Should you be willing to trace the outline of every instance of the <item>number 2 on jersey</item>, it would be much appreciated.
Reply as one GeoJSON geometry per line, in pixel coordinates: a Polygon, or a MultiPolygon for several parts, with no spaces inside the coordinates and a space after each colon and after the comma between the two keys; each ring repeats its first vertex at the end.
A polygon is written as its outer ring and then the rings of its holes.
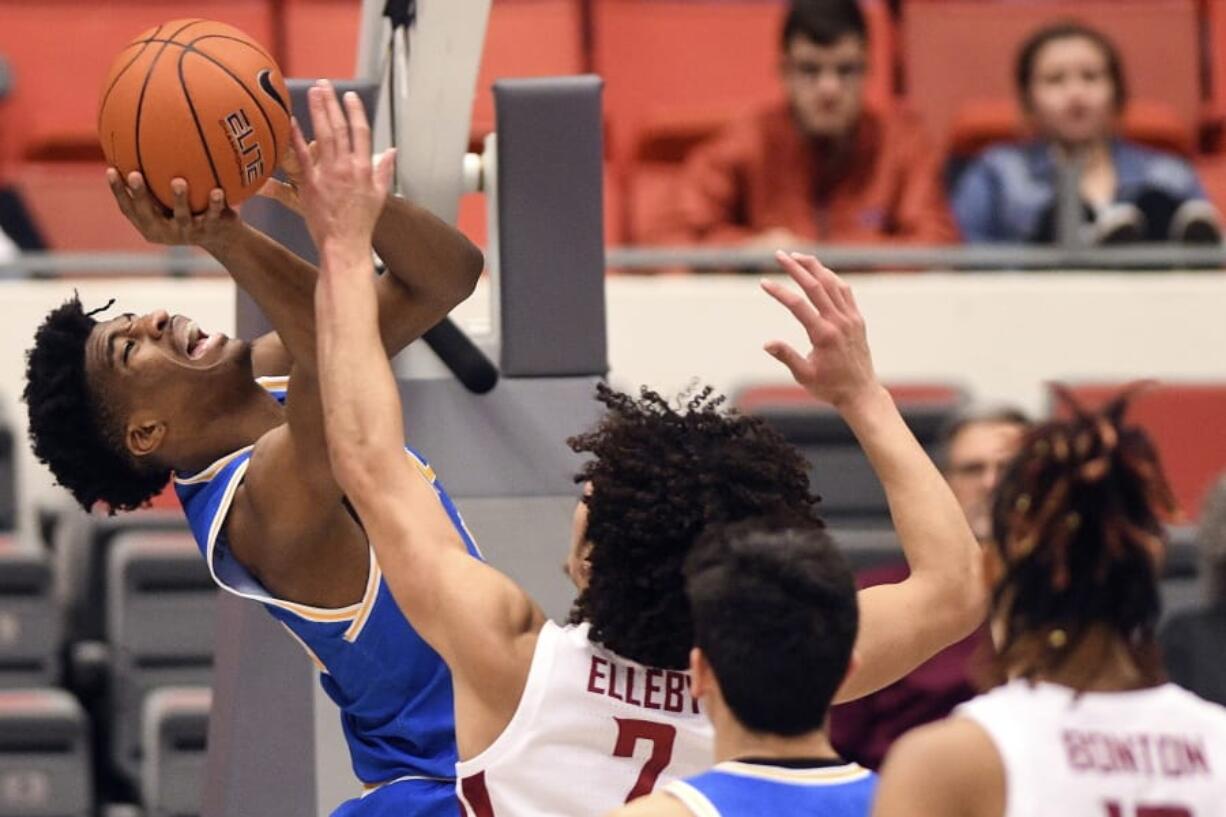
{"type": "MultiPolygon", "coordinates": [[[[1166,805],[1162,806],[1146,805],[1136,805],[1134,812],[1135,817],[1193,817],[1192,812],[1188,809],[1182,807],[1166,805]]],[[[1125,811],[1118,802],[1110,801],[1105,803],[1108,817],[1126,817],[1125,811]]]]}
{"type": "MultiPolygon", "coordinates": [[[[652,791],[659,776],[671,761],[676,733],[675,726],[642,720],[614,717],[618,727],[618,736],[613,752],[614,757],[632,758],[637,744],[641,739],[651,744],[651,752],[625,802],[629,802],[652,791]]],[[[1147,814],[1138,817],[1149,817],[1147,814]]]]}

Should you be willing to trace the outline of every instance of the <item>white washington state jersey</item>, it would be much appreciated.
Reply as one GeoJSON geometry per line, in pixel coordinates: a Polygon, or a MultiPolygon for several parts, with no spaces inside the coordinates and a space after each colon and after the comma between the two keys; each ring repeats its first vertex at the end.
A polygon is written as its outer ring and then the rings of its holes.
{"type": "Polygon", "coordinates": [[[517,709],[506,729],[482,754],[456,765],[460,798],[469,817],[599,817],[660,785],[704,772],[713,762],[713,730],[691,692],[688,672],[649,668],[622,658],[589,641],[587,624],[562,627],[547,621],[539,636],[525,689],[517,709]]]}
{"type": "Polygon", "coordinates": [[[1050,817],[1058,814],[1079,817],[1218,817],[1226,814],[1226,711],[1170,683],[1134,692],[1077,692],[1058,685],[1015,680],[956,708],[956,715],[972,719],[988,733],[1001,757],[1006,779],[1005,817],[1050,817]]]}

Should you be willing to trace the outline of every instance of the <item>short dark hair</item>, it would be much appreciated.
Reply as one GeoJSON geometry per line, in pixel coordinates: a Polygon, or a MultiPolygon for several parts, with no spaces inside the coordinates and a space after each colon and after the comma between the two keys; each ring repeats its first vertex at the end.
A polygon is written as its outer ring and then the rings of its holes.
{"type": "Polygon", "coordinates": [[[28,432],[35,456],[50,468],[58,483],[69,490],[76,501],[87,511],[100,501],[110,513],[139,508],[159,493],[170,477],[170,469],[153,464],[141,465],[125,450],[120,422],[107,414],[104,405],[89,385],[85,365],[85,345],[97,322],[92,316],[110,305],[86,313],[76,295],[48,314],[35,336],[33,347],[27,353],[26,381],[23,397],[28,413],[28,432]]]}
{"type": "Polygon", "coordinates": [[[866,20],[857,0],[794,0],[786,17],[781,36],[781,48],[786,52],[795,37],[801,37],[821,46],[831,46],[847,35],[855,36],[867,43],[868,31],[866,20]]]}
{"type": "Polygon", "coordinates": [[[608,409],[596,429],[568,440],[572,450],[593,455],[576,477],[577,482],[591,482],[592,490],[583,500],[588,507],[587,540],[591,543],[590,582],[575,601],[570,620],[574,623],[589,622],[591,639],[633,661],[659,668],[686,669],[694,634],[682,574],[683,562],[697,538],[708,525],[759,516],[794,516],[804,524],[820,524],[815,508],[818,498],[810,492],[807,463],[799,453],[760,419],[721,409],[726,399],[709,387],[693,392],[682,408],[676,408],[656,392],[643,388],[637,398],[600,384],[596,396],[608,409]]]}
{"type": "Polygon", "coordinates": [[[792,528],[787,521],[746,520],[709,529],[696,544],[685,564],[686,586],[694,620],[695,642],[712,666],[727,705],[740,724],[755,732],[794,737],[821,728],[834,695],[846,676],[858,627],[856,589],[850,568],[826,532],[818,527],[792,528]]]}
{"type": "Polygon", "coordinates": [[[1030,108],[1030,89],[1039,52],[1047,45],[1056,41],[1068,39],[1083,39],[1089,41],[1101,51],[1106,62],[1108,72],[1114,87],[1114,107],[1118,112],[1125,107],[1128,97],[1128,90],[1120,54],[1113,42],[1101,32],[1077,21],[1067,20],[1044,27],[1029,36],[1019,50],[1015,68],[1015,79],[1017,91],[1023,108],[1030,108]]]}
{"type": "Polygon", "coordinates": [[[994,680],[1002,680],[1009,671],[1028,677],[1058,668],[1096,626],[1105,626],[1128,647],[1139,669],[1152,681],[1162,678],[1155,633],[1161,610],[1157,574],[1167,547],[1166,521],[1174,515],[1175,502],[1155,448],[1145,431],[1123,421],[1136,387],[1123,391],[1098,412],[1084,409],[1067,389],[1056,386],[1056,394],[1072,415],[1071,419],[1050,421],[1033,429],[1002,481],[993,506],[993,540],[1004,566],[1004,575],[993,592],[993,614],[1005,613],[1005,624],[996,662],[994,680]],[[1063,634],[1052,644],[1049,634],[1058,630],[1063,634]],[[1048,636],[1048,643],[1023,636],[1048,636]]]}

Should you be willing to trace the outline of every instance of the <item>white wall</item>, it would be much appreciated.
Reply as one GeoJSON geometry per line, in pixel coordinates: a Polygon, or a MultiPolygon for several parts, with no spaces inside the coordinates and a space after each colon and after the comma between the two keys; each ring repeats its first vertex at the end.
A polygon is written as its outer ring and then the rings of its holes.
{"type": "MultiPolygon", "coordinates": [[[[852,281],[867,319],[879,374],[890,381],[935,380],[962,383],[983,400],[1014,402],[1035,413],[1043,409],[1043,381],[1059,378],[1117,380],[1152,377],[1180,380],[1226,380],[1226,275],[1195,274],[1115,275],[945,275],[863,276],[852,281]]],[[[614,382],[624,387],[645,383],[670,394],[697,377],[726,391],[744,383],[778,380],[787,375],[760,347],[770,338],[801,339],[788,314],[759,290],[754,277],[613,277],[608,288],[610,357],[614,382]]],[[[24,409],[17,401],[22,387],[23,353],[43,315],[77,288],[86,304],[100,304],[115,296],[119,310],[140,312],[159,307],[192,315],[207,329],[232,332],[234,289],[227,279],[169,281],[147,279],[98,282],[4,282],[0,291],[0,405],[24,435],[24,409]]],[[[19,474],[24,509],[59,496],[25,445],[19,474]]],[[[462,323],[485,317],[489,296],[483,289],[456,312],[462,323]]]]}

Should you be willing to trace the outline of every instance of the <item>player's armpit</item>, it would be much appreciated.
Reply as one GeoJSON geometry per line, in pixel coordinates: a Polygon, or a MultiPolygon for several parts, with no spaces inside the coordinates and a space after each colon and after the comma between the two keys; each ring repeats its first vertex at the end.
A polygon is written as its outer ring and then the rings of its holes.
{"type": "Polygon", "coordinates": [[[955,717],[918,728],[900,738],[892,747],[882,767],[873,810],[873,817],[1003,817],[1005,802],[1005,776],[999,754],[990,738],[979,726],[969,719],[955,717]]]}
{"type": "Polygon", "coordinates": [[[663,792],[657,792],[641,797],[610,813],[607,817],[694,817],[689,809],[676,798],[663,792]]]}

